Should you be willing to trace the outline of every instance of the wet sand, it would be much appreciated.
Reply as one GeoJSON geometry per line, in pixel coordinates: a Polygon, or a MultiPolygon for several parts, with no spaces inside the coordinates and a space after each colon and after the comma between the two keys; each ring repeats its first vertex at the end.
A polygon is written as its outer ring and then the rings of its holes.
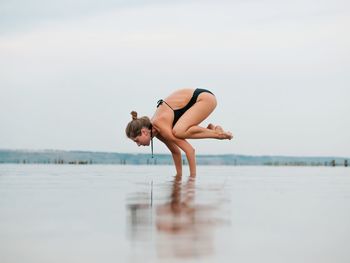
{"type": "Polygon", "coordinates": [[[350,262],[350,169],[341,167],[257,167],[199,166],[197,178],[187,176],[175,177],[171,166],[124,166],[102,165],[81,166],[67,165],[0,165],[0,263],[81,262],[270,262],[350,262]]]}

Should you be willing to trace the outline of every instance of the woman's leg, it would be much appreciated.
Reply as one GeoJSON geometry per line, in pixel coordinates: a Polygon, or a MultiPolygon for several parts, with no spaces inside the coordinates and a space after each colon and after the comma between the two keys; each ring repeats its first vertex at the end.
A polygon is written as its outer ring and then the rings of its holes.
{"type": "Polygon", "coordinates": [[[189,109],[182,115],[174,127],[173,130],[174,135],[179,138],[198,139],[208,138],[225,139],[232,139],[232,134],[216,128],[209,125],[208,128],[197,126],[212,113],[215,108],[217,103],[215,96],[209,93],[201,93],[198,97],[197,102],[189,109]]]}
{"type": "Polygon", "coordinates": [[[232,139],[233,135],[229,132],[221,131],[217,130],[213,130],[199,126],[192,126],[186,131],[182,134],[178,135],[175,134],[176,137],[187,139],[203,139],[207,138],[222,139],[232,139]]]}

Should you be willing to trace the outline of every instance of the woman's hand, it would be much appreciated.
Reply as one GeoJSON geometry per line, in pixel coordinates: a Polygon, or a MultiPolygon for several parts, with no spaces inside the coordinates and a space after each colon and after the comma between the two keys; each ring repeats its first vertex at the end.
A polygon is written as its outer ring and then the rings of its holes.
{"type": "Polygon", "coordinates": [[[185,152],[188,161],[190,173],[191,177],[196,175],[196,169],[195,150],[190,143],[185,140],[186,139],[181,139],[174,136],[171,129],[157,125],[158,130],[159,132],[157,136],[157,138],[164,142],[172,154],[174,162],[176,167],[177,173],[182,173],[182,164],[181,153],[179,149],[179,148],[185,152]]]}

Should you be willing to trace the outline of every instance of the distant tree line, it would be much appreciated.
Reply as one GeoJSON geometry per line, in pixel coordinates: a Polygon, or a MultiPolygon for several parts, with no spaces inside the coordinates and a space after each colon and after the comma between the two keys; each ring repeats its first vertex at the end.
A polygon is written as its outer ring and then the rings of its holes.
{"type": "MultiPolygon", "coordinates": [[[[222,165],[234,165],[232,166],[241,165],[252,165],[275,166],[329,166],[333,167],[338,166],[343,166],[348,167],[348,160],[346,159],[341,163],[333,160],[322,162],[317,162],[295,161],[273,161],[265,162],[261,164],[257,163],[250,164],[245,162],[246,163],[241,163],[236,160],[232,162],[220,163],[222,165]]],[[[101,164],[101,162],[91,160],[66,160],[59,158],[60,159],[49,160],[51,159],[43,160],[31,160],[25,159],[19,160],[19,159],[9,162],[5,162],[0,159],[0,163],[6,163],[29,164],[67,164],[76,165],[101,164]]],[[[114,162],[110,164],[131,165],[172,165],[172,161],[158,163],[156,158],[151,159],[147,158],[144,162],[140,161],[136,163],[131,160],[124,159],[120,159],[119,162],[114,162]]],[[[198,165],[217,165],[217,163],[205,162],[199,162],[198,165]]],[[[183,165],[187,165],[186,159],[182,159],[183,165]]]]}
{"type": "MultiPolygon", "coordinates": [[[[68,151],[55,151],[53,150],[41,151],[5,150],[0,150],[0,163],[45,164],[66,164],[77,165],[100,164],[136,165],[173,165],[173,160],[171,154],[155,154],[153,159],[150,154],[132,154],[120,153],[98,152],[68,151]]],[[[260,165],[269,166],[328,166],[332,167],[339,166],[348,166],[348,158],[336,157],[303,157],[269,156],[252,156],[229,154],[224,155],[197,155],[197,165],[231,165],[235,166],[250,165],[256,166],[260,165]]],[[[183,155],[183,165],[187,165],[187,160],[183,155]]]]}

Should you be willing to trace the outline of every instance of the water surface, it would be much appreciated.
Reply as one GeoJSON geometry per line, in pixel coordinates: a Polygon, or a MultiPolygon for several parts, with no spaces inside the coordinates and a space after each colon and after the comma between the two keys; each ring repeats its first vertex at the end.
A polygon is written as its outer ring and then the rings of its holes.
{"type": "Polygon", "coordinates": [[[340,167],[245,167],[223,166],[199,166],[196,179],[188,176],[176,177],[172,166],[60,165],[0,165],[0,263],[82,262],[275,262],[350,262],[350,169],[340,167]]]}

